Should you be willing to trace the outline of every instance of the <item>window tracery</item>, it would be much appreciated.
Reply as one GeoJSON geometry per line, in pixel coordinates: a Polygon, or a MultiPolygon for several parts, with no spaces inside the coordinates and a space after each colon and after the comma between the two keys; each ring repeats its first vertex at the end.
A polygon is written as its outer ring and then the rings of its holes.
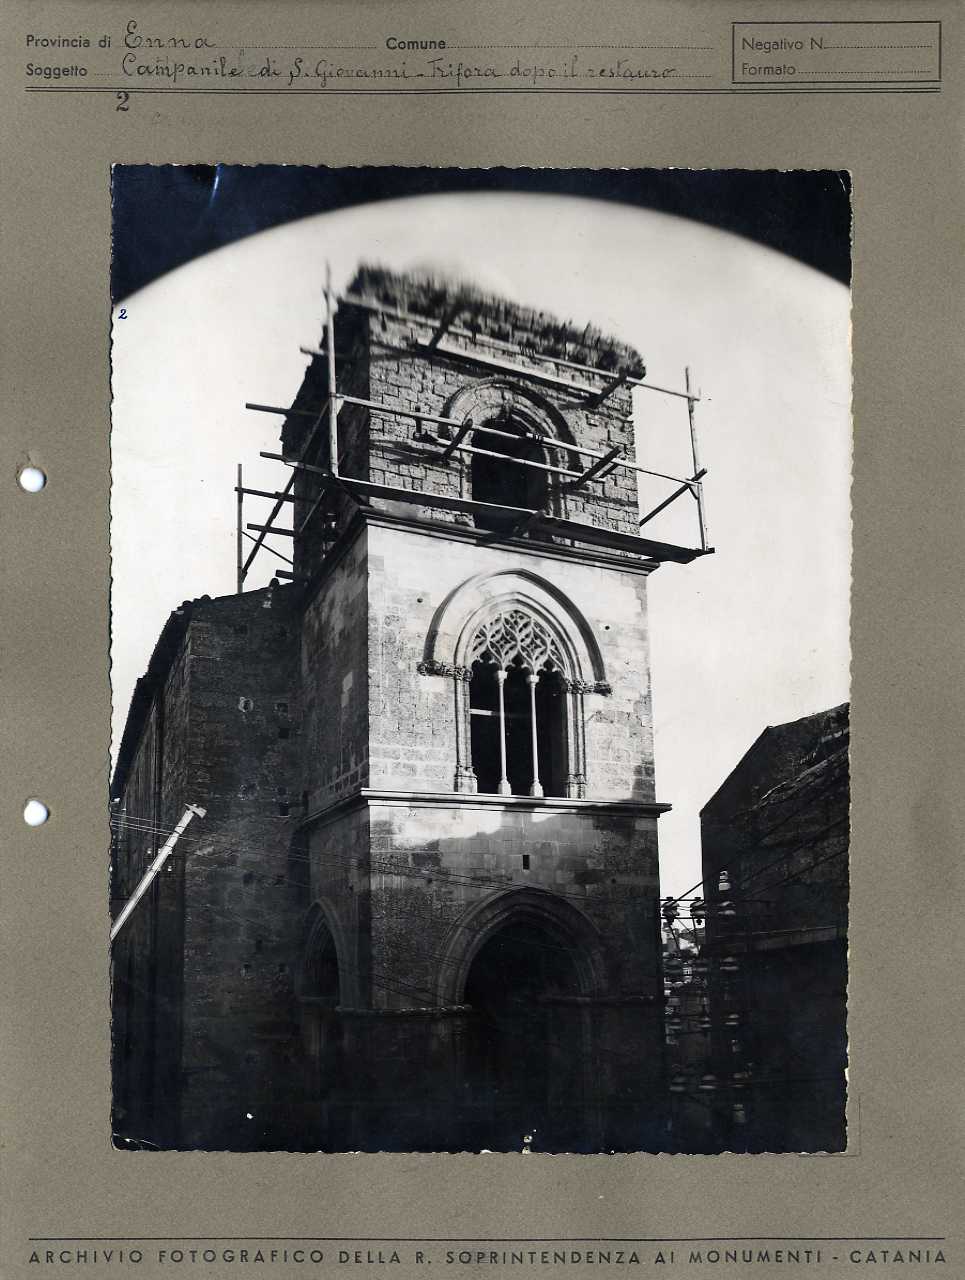
{"type": "Polygon", "coordinates": [[[578,784],[568,762],[573,758],[567,727],[581,724],[562,673],[569,667],[560,640],[549,627],[529,611],[515,603],[484,616],[471,638],[463,658],[471,674],[468,689],[467,763],[472,789],[503,795],[570,795],[578,784]]]}
{"type": "Polygon", "coordinates": [[[531,673],[537,674],[544,666],[561,673],[565,667],[565,661],[557,638],[529,612],[517,607],[496,613],[482,623],[469,647],[468,666],[478,660],[489,661],[506,671],[516,660],[531,673]]]}
{"type": "Polygon", "coordinates": [[[515,569],[469,578],[446,603],[434,623],[419,670],[422,675],[448,678],[453,683],[455,791],[496,795],[583,799],[587,797],[585,696],[611,694],[594,636],[572,603],[556,588],[531,573],[515,569]],[[496,594],[495,585],[511,588],[496,594]]]}

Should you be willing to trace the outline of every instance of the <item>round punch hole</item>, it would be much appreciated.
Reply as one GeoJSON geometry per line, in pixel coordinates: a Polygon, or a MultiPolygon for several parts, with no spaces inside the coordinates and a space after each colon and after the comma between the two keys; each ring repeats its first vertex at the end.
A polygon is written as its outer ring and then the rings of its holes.
{"type": "Polygon", "coordinates": [[[43,802],[35,798],[31,798],[24,804],[23,817],[26,824],[33,827],[39,826],[45,823],[49,817],[49,809],[43,802]]]}
{"type": "Polygon", "coordinates": [[[31,493],[38,493],[45,487],[47,480],[45,472],[39,467],[29,465],[24,467],[19,471],[18,480],[21,487],[24,491],[31,493]]]}

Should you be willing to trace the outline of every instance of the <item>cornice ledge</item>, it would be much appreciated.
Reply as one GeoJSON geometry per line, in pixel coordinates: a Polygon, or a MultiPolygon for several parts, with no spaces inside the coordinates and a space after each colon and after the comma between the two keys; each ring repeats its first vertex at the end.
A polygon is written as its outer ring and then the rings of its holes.
{"type": "Polygon", "coordinates": [[[358,807],[404,807],[478,809],[512,812],[547,812],[604,814],[629,817],[657,817],[673,809],[670,803],[639,800],[585,799],[551,797],[505,796],[452,791],[442,792],[426,792],[359,788],[351,793],[332,801],[304,817],[298,825],[303,828],[332,820],[358,807]]]}

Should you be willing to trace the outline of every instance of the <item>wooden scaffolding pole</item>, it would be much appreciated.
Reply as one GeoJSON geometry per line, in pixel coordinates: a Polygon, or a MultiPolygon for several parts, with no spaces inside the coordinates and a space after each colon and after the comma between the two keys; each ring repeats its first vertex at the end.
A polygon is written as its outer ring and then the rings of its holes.
{"type": "Polygon", "coordinates": [[[276,490],[270,491],[252,488],[247,486],[240,489],[240,492],[246,495],[262,497],[284,502],[296,503],[297,499],[292,494],[286,494],[276,490]]]}
{"type": "MultiPolygon", "coordinates": [[[[480,426],[418,409],[412,409],[349,395],[340,395],[339,404],[351,404],[369,408],[381,413],[412,419],[420,423],[430,422],[446,426],[463,433],[460,443],[467,430],[517,440],[521,438],[516,434],[488,426],[480,426]]],[[[545,434],[531,437],[540,446],[550,445],[564,452],[601,459],[607,457],[607,452],[545,434]]],[[[652,470],[626,457],[611,459],[615,466],[682,484],[689,482],[686,478],[652,470]]],[[[314,411],[264,405],[246,401],[246,409],[286,416],[292,414],[303,416],[314,416],[314,411]]],[[[443,460],[447,460],[454,441],[437,438],[432,442],[444,446],[443,460]]],[[[526,460],[514,459],[507,455],[498,455],[525,464],[526,460]]],[[[302,348],[308,355],[319,353],[302,348]]]]}
{"type": "Polygon", "coordinates": [[[280,528],[272,524],[264,525],[248,522],[247,528],[256,532],[271,533],[276,535],[294,538],[297,532],[294,529],[280,528]]]}
{"type": "Polygon", "coordinates": [[[237,493],[236,558],[236,590],[239,595],[242,591],[245,577],[243,547],[243,499],[244,495],[242,471],[242,465],[239,461],[237,465],[237,484],[236,489],[237,493]]]}
{"type": "MultiPolygon", "coordinates": [[[[270,531],[274,520],[281,511],[295,484],[295,474],[293,471],[283,490],[276,501],[268,517],[268,521],[265,529],[270,531]]],[[[255,544],[244,563],[243,570],[246,575],[260,548],[263,546],[266,534],[262,531],[254,542],[255,544]]]]}
{"type": "Polygon", "coordinates": [[[327,312],[326,335],[326,349],[328,376],[329,434],[330,469],[333,476],[338,476],[338,444],[337,421],[340,406],[337,394],[337,379],[334,336],[335,302],[332,288],[330,263],[326,263],[326,300],[327,312]]]}
{"type": "Polygon", "coordinates": [[[703,468],[695,476],[692,481],[685,482],[668,497],[651,510],[638,522],[640,527],[647,523],[674,502],[685,493],[689,492],[696,498],[696,485],[706,473],[703,468]]]}
{"type": "Polygon", "coordinates": [[[584,486],[589,481],[600,478],[612,471],[619,460],[623,446],[617,445],[596,461],[573,481],[566,486],[568,490],[573,491],[584,486]]]}
{"type": "Polygon", "coordinates": [[[195,804],[188,804],[182,817],[150,865],[133,893],[116,918],[110,929],[109,942],[112,944],[123,926],[163,866],[181,835],[194,816],[204,818],[207,810],[195,804]]]}
{"type": "MultiPolygon", "coordinates": [[[[293,561],[279,552],[267,543],[258,543],[259,549],[267,552],[282,560],[287,564],[293,566],[293,561]]],[[[258,540],[250,533],[244,532],[243,536],[256,544],[258,540]]]]}
{"type": "Polygon", "coordinates": [[[703,494],[702,477],[705,473],[700,464],[695,421],[695,398],[691,392],[691,378],[689,365],[685,370],[685,383],[692,450],[694,482],[693,490],[697,503],[698,517],[702,550],[707,551],[709,545],[703,494]]]}
{"type": "MultiPolygon", "coordinates": [[[[302,416],[310,416],[315,420],[308,437],[300,453],[300,458],[308,457],[325,417],[331,397],[318,412],[305,412],[292,409],[290,413],[298,413],[302,416]]],[[[294,470],[282,490],[274,495],[275,503],[268,517],[267,525],[270,528],[286,502],[297,503],[298,499],[292,493],[296,478],[294,470]]],[[[243,570],[246,575],[257,554],[264,544],[266,534],[262,531],[254,541],[254,546],[244,563],[243,570]]],[[[287,415],[290,411],[269,409],[270,412],[278,412],[287,415]]],[[[246,408],[259,408],[263,409],[267,407],[248,404],[246,408]]],[[[279,455],[261,453],[263,457],[278,457],[279,455]]],[[[322,469],[317,469],[323,474],[328,474],[322,469]]]]}

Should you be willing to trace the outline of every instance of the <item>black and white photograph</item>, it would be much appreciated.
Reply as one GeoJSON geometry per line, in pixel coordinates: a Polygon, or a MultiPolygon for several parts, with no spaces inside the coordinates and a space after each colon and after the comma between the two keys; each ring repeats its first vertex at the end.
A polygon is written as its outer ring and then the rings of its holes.
{"type": "Polygon", "coordinates": [[[848,1150],[849,604],[851,574],[851,184],[839,170],[340,168],[114,164],[111,175],[111,1142],[120,1151],[556,1153],[839,1153],[848,1150]]]}

